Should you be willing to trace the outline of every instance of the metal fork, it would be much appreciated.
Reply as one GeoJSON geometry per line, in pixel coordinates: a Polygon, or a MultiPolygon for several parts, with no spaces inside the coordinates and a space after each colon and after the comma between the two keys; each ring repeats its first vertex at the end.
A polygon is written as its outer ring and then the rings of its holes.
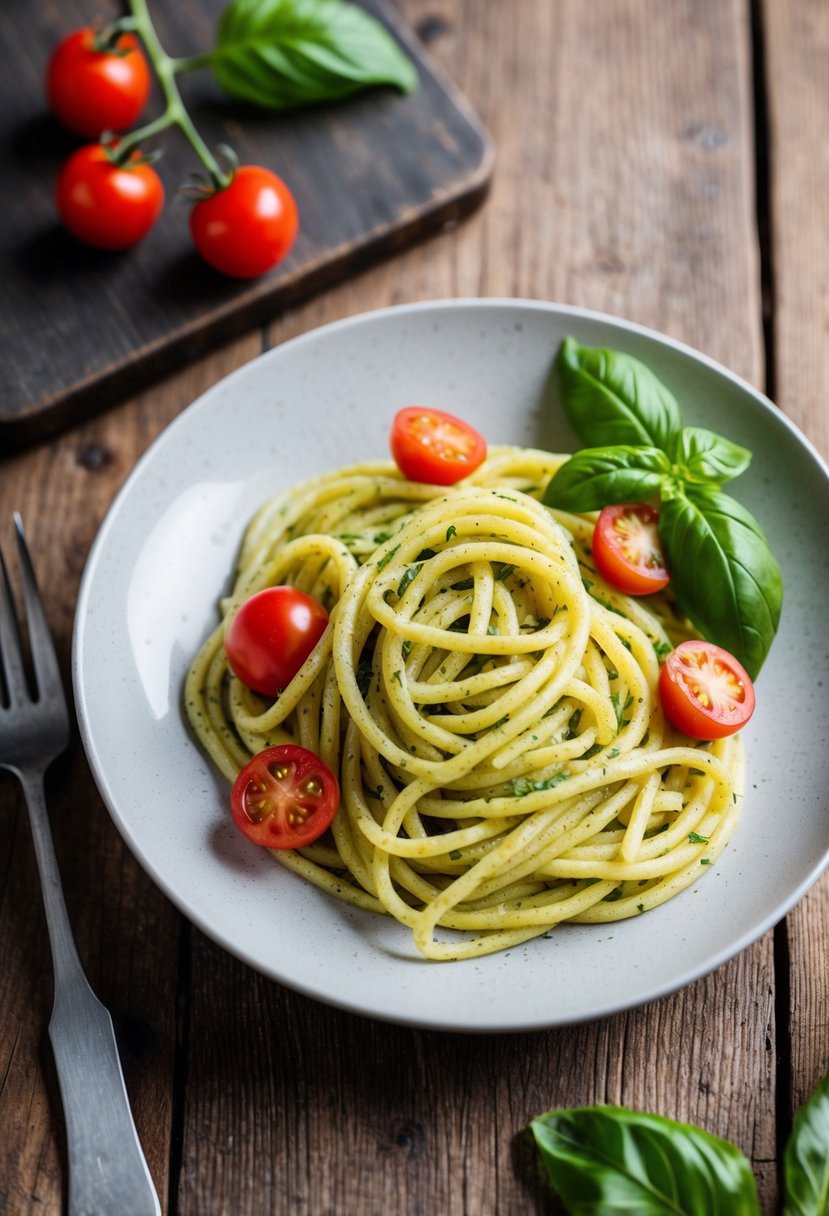
{"type": "Polygon", "coordinates": [[[49,1028],[65,1116],[69,1169],[68,1216],[160,1216],[161,1210],[131,1114],[110,1014],[92,992],[80,963],[69,922],[46,809],[43,779],[49,764],[66,749],[69,741],[69,715],[54,649],[26,543],[21,517],[14,513],[22,590],[35,686],[30,692],[8,570],[0,551],[0,766],[16,774],[24,788],[39,871],[54,968],[54,1003],[49,1028]]]}

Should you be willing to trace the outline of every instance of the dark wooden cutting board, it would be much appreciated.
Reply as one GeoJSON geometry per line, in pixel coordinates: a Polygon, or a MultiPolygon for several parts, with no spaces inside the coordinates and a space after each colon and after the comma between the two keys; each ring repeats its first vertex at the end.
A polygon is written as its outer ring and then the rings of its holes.
{"type": "MultiPolygon", "coordinates": [[[[343,101],[276,115],[227,102],[206,71],[179,80],[186,103],[208,145],[232,144],[242,163],[261,163],[277,171],[293,189],[300,210],[301,233],[290,257],[270,274],[252,282],[233,282],[208,269],[191,250],[186,203],[173,199],[177,186],[200,167],[180,133],[169,129],[154,142],[165,150],[158,167],[169,201],[161,220],[140,245],[119,255],[84,248],[60,228],[53,208],[53,184],[60,165],[79,142],[61,130],[45,109],[42,72],[50,51],[63,34],[102,14],[99,0],[35,1],[7,7],[0,20],[0,158],[3,201],[3,257],[0,308],[0,454],[43,437],[169,371],[173,367],[378,258],[386,256],[471,210],[485,196],[493,156],[487,134],[456,90],[430,63],[418,35],[404,27],[389,0],[360,0],[405,45],[419,72],[419,88],[407,96],[382,87],[343,101]]],[[[177,57],[211,48],[215,23],[227,0],[150,4],[164,48],[177,57]]],[[[147,113],[161,110],[157,88],[147,113]]]]}

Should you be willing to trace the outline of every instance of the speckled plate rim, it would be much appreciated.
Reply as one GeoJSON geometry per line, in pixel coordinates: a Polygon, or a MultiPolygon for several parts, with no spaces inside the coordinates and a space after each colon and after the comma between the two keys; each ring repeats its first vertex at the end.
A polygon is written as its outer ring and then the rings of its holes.
{"type": "MultiPolygon", "coordinates": [[[[90,552],[80,588],[73,641],[73,681],[82,741],[98,788],[119,831],[152,880],[206,934],[245,963],[300,992],[348,1011],[406,1025],[457,1031],[525,1031],[589,1020],[657,999],[711,971],[759,938],[798,902],[829,864],[828,766],[817,757],[829,726],[817,689],[829,673],[829,655],[803,652],[817,599],[829,590],[829,566],[805,557],[829,503],[829,470],[811,443],[756,389],[706,356],[666,336],[607,314],[529,299],[428,300],[348,317],[299,336],[244,365],[207,391],[169,425],[136,465],[111,505],[90,552]],[[291,458],[290,473],[274,479],[272,461],[286,452],[283,411],[248,481],[260,493],[243,509],[206,445],[236,442],[240,417],[269,418],[268,398],[309,386],[329,393],[349,426],[374,426],[370,457],[386,455],[377,438],[396,408],[420,397],[423,383],[440,382],[446,391],[429,401],[461,412],[455,401],[469,381],[478,395],[470,420],[499,427],[506,411],[510,425],[492,441],[534,442],[555,341],[570,331],[581,341],[617,346],[643,358],[673,387],[718,394],[685,408],[686,422],[713,426],[760,452],[738,495],[761,518],[784,568],[788,591],[781,631],[760,681],[758,714],[746,735],[758,817],[769,832],[781,790],[772,766],[787,756],[795,779],[787,788],[787,830],[754,852],[744,831],[706,882],[721,883],[715,900],[703,900],[704,883],[651,915],[604,929],[573,925],[513,952],[461,964],[426,964],[409,956],[395,925],[345,909],[247,850],[216,818],[226,793],[186,734],[177,703],[154,715],[141,702],[151,684],[138,676],[139,646],[129,635],[133,617],[163,622],[176,598],[149,540],[190,495],[199,499],[181,517],[210,505],[218,553],[198,633],[203,634],[246,518],[268,490],[307,475],[291,458]],[[166,752],[179,752],[165,770],[168,781],[178,759],[186,771],[172,801],[198,790],[192,801],[209,803],[210,833],[203,832],[198,808],[178,817],[151,819],[160,787],[142,779],[150,757],[166,752]],[[768,747],[772,697],[764,701],[763,686],[774,687],[775,714],[797,704],[813,712],[802,748],[768,747]],[[258,935],[262,901],[273,898],[275,918],[289,910],[292,940],[275,950],[258,935]],[[516,392],[521,409],[505,411],[506,359],[520,381],[529,352],[538,364],[516,392]],[[135,573],[141,563],[164,585],[136,587],[135,573]],[[371,397],[379,366],[390,372],[383,398],[371,397]],[[348,371],[356,350],[366,355],[363,373],[348,371]],[[811,518],[791,501],[798,495],[817,507],[811,518]],[[549,335],[550,346],[534,356],[539,335],[549,335]],[[726,403],[730,425],[715,426],[726,403]],[[369,400],[353,391],[362,376],[369,400]],[[280,889],[274,887],[270,871],[279,870],[280,889]],[[129,738],[132,752],[116,745],[129,738]]],[[[186,661],[177,635],[159,660],[173,693],[186,661]]],[[[323,418],[313,432],[320,443],[328,442],[323,418]]],[[[555,434],[568,432],[559,416],[555,434]]]]}

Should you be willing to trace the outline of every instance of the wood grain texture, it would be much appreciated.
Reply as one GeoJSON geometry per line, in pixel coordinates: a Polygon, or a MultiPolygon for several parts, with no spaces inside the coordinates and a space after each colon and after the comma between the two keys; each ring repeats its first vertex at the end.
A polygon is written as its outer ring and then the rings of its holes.
{"type": "MultiPolygon", "coordinates": [[[[69,754],[52,767],[47,785],[57,854],[79,952],[93,988],[113,1014],[135,1120],[156,1185],[165,1199],[168,1190],[173,1128],[181,934],[188,928],[124,847],[96,791],[78,739],[74,737],[69,754]]],[[[65,1190],[64,1132],[56,1076],[46,1032],[51,1006],[51,964],[27,819],[21,796],[11,776],[0,772],[0,1116],[0,1214],[61,1213],[65,1190]]],[[[19,510],[23,515],[67,689],[74,605],[85,559],[107,506],[132,466],[157,433],[194,396],[261,349],[259,336],[241,341],[206,363],[198,363],[160,388],[53,442],[0,463],[0,542],[8,553],[11,511],[19,510]]]]}
{"type": "MultiPolygon", "coordinates": [[[[0,158],[6,197],[2,242],[4,288],[0,350],[7,372],[0,390],[0,449],[36,439],[123,395],[299,299],[457,219],[482,201],[491,172],[491,148],[485,132],[458,90],[431,65],[421,45],[383,0],[359,0],[378,18],[393,28],[415,63],[420,85],[406,97],[391,88],[374,89],[336,104],[320,104],[276,115],[227,102],[208,71],[181,80],[181,92],[208,147],[232,145],[241,163],[274,167],[294,192],[301,217],[300,234],[290,256],[271,273],[243,283],[217,274],[197,258],[187,231],[187,206],[173,195],[201,166],[179,132],[168,130],[149,143],[165,153],[158,167],[170,203],[152,231],[135,249],[116,254],[90,249],[71,238],[56,222],[51,186],[63,161],[78,144],[44,111],[43,68],[59,37],[93,17],[86,0],[39,1],[0,22],[0,55],[17,69],[0,75],[0,158]]],[[[226,0],[201,0],[152,8],[161,40],[170,55],[184,57],[213,47],[215,24],[226,0]]],[[[161,111],[157,95],[148,108],[148,118],[161,111]]]]}
{"type": "MultiPolygon", "coordinates": [[[[826,138],[826,116],[829,111],[829,9],[817,0],[763,0],[763,19],[769,142],[771,242],[770,256],[773,297],[774,396],[781,409],[810,437],[825,458],[829,457],[829,417],[826,404],[829,391],[829,230],[826,201],[829,197],[829,145],[826,138]]],[[[787,1098],[792,1116],[829,1069],[829,977],[825,963],[829,946],[829,879],[825,877],[788,918],[786,942],[789,985],[790,1089],[787,1098]]]]}
{"type": "MultiPolygon", "coordinates": [[[[182,921],[125,851],[102,808],[77,744],[52,781],[59,850],[82,953],[96,987],[138,1031],[128,1078],[141,1134],[168,1213],[180,1216],[377,1213],[544,1214],[558,1212],[521,1133],[528,1120],[547,1108],[599,1101],[619,1102],[690,1121],[739,1143],[755,1165],[765,1215],[777,1210],[776,1084],[795,1096],[810,1088],[827,1059],[825,955],[829,908],[824,884],[789,917],[790,970],[778,986],[771,933],[702,981],[646,1007],[582,1026],[536,1034],[464,1037],[385,1026],[328,1009],[258,976],[182,921]]],[[[762,313],[755,214],[751,37],[749,0],[555,0],[400,0],[398,8],[480,113],[497,146],[496,170],[487,204],[457,227],[357,274],[144,392],[45,445],[0,463],[0,521],[16,506],[24,510],[65,665],[79,573],[99,520],[133,463],[168,422],[204,388],[263,349],[324,322],[386,304],[444,296],[528,296],[603,309],[660,329],[723,361],[756,384],[764,384],[762,313]]],[[[49,970],[26,827],[14,786],[0,780],[0,1212],[58,1216],[63,1183],[61,1127],[45,1030],[49,970]]],[[[800,56],[812,56],[819,1],[767,0],[766,34],[787,42],[769,91],[771,111],[791,105],[800,56]],[[802,48],[793,32],[812,33],[802,48]]],[[[775,324],[778,397],[806,427],[814,435],[824,424],[820,391],[811,397],[797,365],[796,329],[775,324]]],[[[775,282],[788,282],[787,297],[771,296],[772,317],[795,304],[803,316],[819,289],[816,275],[781,280],[781,258],[805,258],[781,208],[774,206],[775,282]]],[[[806,331],[806,367],[819,364],[824,316],[817,308],[806,331]]],[[[789,114],[794,157],[801,163],[797,114],[789,114]]],[[[809,94],[812,132],[819,112],[809,94]]]]}
{"type": "MultiPolygon", "coordinates": [[[[494,139],[498,162],[487,206],[433,250],[413,252],[338,287],[308,310],[291,314],[271,327],[274,341],[371,304],[447,295],[510,295],[558,299],[618,313],[661,328],[733,366],[756,384],[763,381],[759,272],[753,210],[752,110],[748,13],[742,5],[555,4],[518,0],[507,19],[499,4],[443,4],[432,50],[474,101],[494,139]],[[586,95],[581,76],[589,69],[592,89],[586,95]]],[[[596,1025],[523,1038],[519,1045],[419,1034],[417,1063],[395,1079],[395,1059],[412,1060],[412,1035],[395,1028],[372,1028],[328,1011],[318,1015],[337,1027],[339,1060],[371,1059],[370,1078],[342,1066],[324,1082],[343,1094],[345,1117],[332,1123],[320,1095],[311,1104],[326,1126],[319,1146],[296,1142],[270,1180],[272,1203],[302,1211],[385,1211],[520,1212],[544,1202],[515,1167],[516,1138],[529,1117],[553,1106],[613,1100],[695,1122],[738,1143],[754,1162],[765,1212],[775,1205],[773,956],[769,935],[740,958],[674,998],[596,1025]],[[417,1162],[388,1149],[396,1118],[424,1131],[417,1162]]],[[[233,1088],[235,1110],[216,1123],[216,1094],[210,1090],[186,1124],[181,1191],[184,1213],[198,1212],[198,1180],[211,1151],[200,1152],[206,1119],[218,1144],[262,1105],[233,1088]]],[[[214,991],[214,968],[237,967],[205,944],[205,994],[194,984],[193,1056],[204,1078],[200,1004],[214,991]]],[[[290,1051],[308,1062],[318,1058],[316,1017],[303,1001],[290,1020],[290,1051]]],[[[222,1211],[255,1211],[255,1201],[227,1185],[216,1201],[222,1211]]],[[[411,2],[402,7],[414,26],[434,20],[434,6],[411,2]]],[[[290,1083],[287,1102],[268,1118],[269,1129],[301,1100],[290,1083]]],[[[266,1020],[260,983],[237,977],[266,1020]]],[[[285,1069],[279,1046],[266,1052],[266,1077],[285,1069]]],[[[263,1048],[260,1032],[251,1058],[263,1048]]],[[[299,999],[284,996],[289,1011],[299,999]]]]}

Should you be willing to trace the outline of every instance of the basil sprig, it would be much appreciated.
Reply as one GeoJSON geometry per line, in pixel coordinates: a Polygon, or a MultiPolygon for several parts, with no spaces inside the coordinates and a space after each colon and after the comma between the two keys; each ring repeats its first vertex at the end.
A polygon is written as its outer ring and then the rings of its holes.
{"type": "MultiPolygon", "coordinates": [[[[598,1216],[611,1212],[636,1212],[638,1216],[760,1216],[755,1180],[748,1160],[737,1147],[694,1126],[616,1106],[593,1106],[551,1111],[533,1120],[529,1127],[551,1183],[572,1216],[598,1216]]],[[[784,1153],[783,1216],[829,1216],[829,1077],[825,1077],[797,1115],[784,1153]]]]}
{"type": "Polygon", "coordinates": [[[733,1145],[691,1125],[619,1107],[597,1106],[549,1112],[529,1124],[549,1177],[568,1211],[584,1216],[589,1213],[634,1212],[639,1216],[666,1214],[688,1216],[711,1216],[715,1213],[731,1216],[759,1216],[756,1182],[747,1158],[733,1145]]]}
{"type": "Polygon", "coordinates": [[[407,92],[415,88],[418,79],[413,64],[382,24],[360,7],[342,0],[234,0],[221,16],[217,29],[215,49],[200,58],[200,64],[210,66],[220,87],[231,97],[276,110],[313,102],[341,98],[369,85],[388,84],[407,92]]]}
{"type": "Polygon", "coordinates": [[[560,467],[547,486],[542,500],[551,507],[576,513],[595,511],[613,503],[660,500],[660,537],[671,576],[671,586],[679,606],[704,637],[729,650],[755,679],[767,655],[779,623],[783,590],[781,573],[758,522],[742,505],[721,490],[723,485],[749,468],[751,452],[704,428],[683,426],[680,408],[672,394],[644,364],[623,352],[583,347],[569,337],[562,344],[556,361],[564,408],[579,437],[588,445],[560,467]]]}
{"type": "Polygon", "coordinates": [[[784,1152],[784,1199],[783,1216],[827,1216],[829,1212],[829,1076],[823,1078],[815,1091],[799,1111],[794,1121],[792,1131],[784,1152]]]}

